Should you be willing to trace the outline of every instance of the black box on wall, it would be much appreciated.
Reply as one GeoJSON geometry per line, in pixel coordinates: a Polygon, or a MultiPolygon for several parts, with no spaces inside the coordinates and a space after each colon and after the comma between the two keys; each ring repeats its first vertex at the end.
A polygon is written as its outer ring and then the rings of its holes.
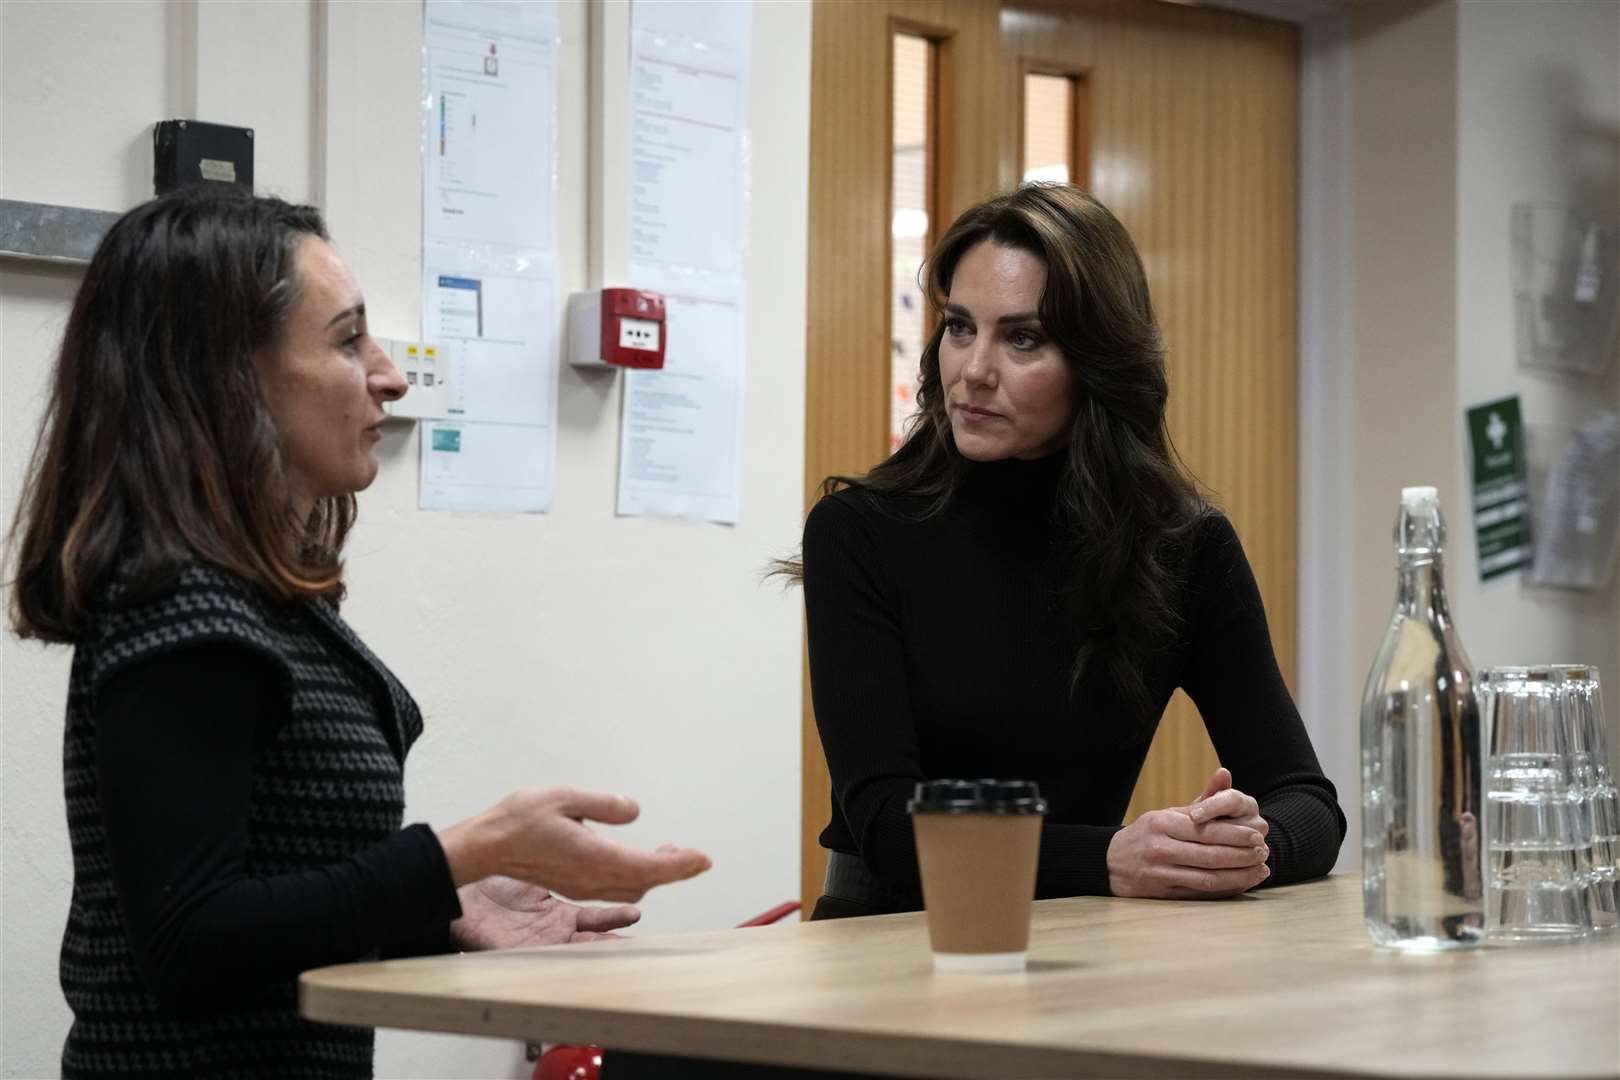
{"type": "Polygon", "coordinates": [[[154,127],[154,190],[160,195],[179,187],[201,182],[231,183],[251,191],[253,187],[253,129],[190,120],[176,119],[158,122],[154,127]]]}

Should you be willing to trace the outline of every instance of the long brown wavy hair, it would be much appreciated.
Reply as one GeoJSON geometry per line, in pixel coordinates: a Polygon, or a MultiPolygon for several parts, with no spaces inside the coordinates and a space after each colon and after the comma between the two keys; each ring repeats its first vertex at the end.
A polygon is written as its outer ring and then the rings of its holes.
{"type": "Polygon", "coordinates": [[[124,214],[103,237],[77,293],[55,365],[50,396],[7,547],[15,568],[8,615],[17,635],[58,642],[78,640],[101,591],[115,570],[132,599],[157,590],[188,562],[208,563],[246,580],[279,601],[341,596],[341,548],[356,512],[353,495],[322,500],[307,521],[294,509],[276,428],[262,400],[253,356],[277,342],[300,295],[293,254],[302,239],[328,237],[318,210],[217,185],[203,185],[156,198],[124,214]]]}
{"type": "MultiPolygon", "coordinates": [[[[1066,535],[1071,576],[1065,599],[1085,635],[1073,661],[1072,687],[1096,664],[1101,665],[1127,705],[1144,721],[1151,705],[1142,671],[1144,663],[1180,631],[1180,593],[1191,535],[1209,505],[1172,445],[1166,426],[1168,387],[1163,349],[1140,256],[1126,229],[1101,202],[1070,184],[1029,184],[964,211],[937,244],[922,272],[926,294],[936,311],[947,301],[957,264],[977,244],[989,242],[1029,252],[1042,260],[1048,273],[1039,306],[1041,326],[1068,362],[1078,402],[1053,509],[1066,535]]],[[[962,477],[964,460],[955,445],[940,376],[941,319],[921,356],[917,417],[900,448],[864,476],[833,476],[822,484],[825,494],[846,487],[921,498],[924,516],[935,516],[948,504],[962,477]]],[[[774,572],[802,581],[802,559],[775,562],[774,572]]]]}

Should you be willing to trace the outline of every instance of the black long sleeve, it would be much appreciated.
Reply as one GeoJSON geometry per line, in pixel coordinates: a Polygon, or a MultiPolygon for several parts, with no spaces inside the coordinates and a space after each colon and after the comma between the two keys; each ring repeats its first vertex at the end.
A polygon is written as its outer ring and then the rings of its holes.
{"type": "MultiPolygon", "coordinates": [[[[1051,515],[1057,461],[977,465],[943,512],[926,518],[907,500],[849,489],[819,501],[805,525],[803,557],[813,704],[833,783],[831,818],[822,845],[857,854],[894,892],[919,898],[914,841],[904,803],[917,779],[990,775],[1038,780],[1050,807],[1042,836],[1037,896],[1107,894],[1106,849],[1121,823],[1152,734],[1121,722],[1127,711],[1105,676],[1090,672],[1070,696],[1071,669],[1080,637],[1059,599],[1066,582],[1063,541],[1051,515]]],[[[1345,822],[1278,670],[1254,579],[1229,521],[1214,514],[1200,528],[1188,573],[1184,631],[1176,647],[1150,660],[1143,673],[1158,709],[1182,685],[1198,705],[1219,755],[1238,787],[1256,796],[1271,826],[1273,884],[1325,874],[1336,857],[1345,822]]]]}
{"type": "MultiPolygon", "coordinates": [[[[98,697],[95,709],[101,805],[114,884],[141,972],[160,1004],[190,1014],[248,998],[266,983],[291,979],[305,969],[410,947],[427,949],[447,939],[448,923],[461,914],[447,861],[435,835],[424,825],[413,825],[343,861],[296,873],[254,876],[244,864],[255,758],[278,733],[286,698],[271,661],[239,645],[213,644],[185,648],[144,661],[110,678],[98,697]]],[[[307,796],[312,800],[344,798],[343,776],[312,777],[307,796]]]]}
{"type": "Polygon", "coordinates": [[[1270,827],[1267,838],[1272,872],[1267,887],[1323,876],[1332,869],[1347,825],[1331,784],[1324,777],[1276,660],[1259,589],[1235,531],[1224,516],[1206,521],[1191,568],[1197,607],[1181,683],[1199,709],[1219,760],[1232,770],[1235,786],[1255,796],[1270,827]]]}

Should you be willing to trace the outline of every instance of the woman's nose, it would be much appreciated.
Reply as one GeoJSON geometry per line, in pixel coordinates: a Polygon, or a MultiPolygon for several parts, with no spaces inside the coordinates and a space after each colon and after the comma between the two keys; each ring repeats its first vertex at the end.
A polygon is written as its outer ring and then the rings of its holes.
{"type": "Polygon", "coordinates": [[[396,401],[403,397],[407,391],[407,384],[405,378],[386,351],[372,342],[374,352],[372,365],[368,377],[368,383],[372,393],[383,401],[396,401]]]}
{"type": "Polygon", "coordinates": [[[982,341],[975,341],[970,347],[962,368],[963,378],[971,384],[994,386],[996,377],[994,359],[990,352],[988,344],[982,341]]]}

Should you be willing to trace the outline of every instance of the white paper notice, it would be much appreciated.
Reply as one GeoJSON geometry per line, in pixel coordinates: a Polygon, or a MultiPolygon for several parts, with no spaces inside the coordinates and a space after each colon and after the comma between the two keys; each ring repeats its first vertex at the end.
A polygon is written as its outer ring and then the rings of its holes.
{"type": "Polygon", "coordinates": [[[448,346],[456,360],[454,423],[423,425],[420,504],[423,508],[547,510],[554,489],[559,325],[556,264],[557,74],[558,32],[557,3],[502,4],[463,0],[427,0],[424,17],[423,236],[422,339],[448,346]]]}
{"type": "Polygon", "coordinates": [[[530,426],[424,420],[421,443],[421,503],[422,509],[533,511],[546,509],[551,494],[538,484],[538,478],[549,475],[549,459],[552,449],[544,429],[530,426]]]}
{"type": "Polygon", "coordinates": [[[554,4],[500,4],[428,0],[425,33],[428,109],[424,137],[425,233],[432,240],[498,244],[547,251],[554,251],[557,66],[557,22],[554,4]]]}
{"type": "Polygon", "coordinates": [[[1593,589],[1601,589],[1608,580],[1620,541],[1620,412],[1603,412],[1577,430],[1564,446],[1549,472],[1535,527],[1535,555],[1529,578],[1530,584],[1593,589]]]}
{"type": "Polygon", "coordinates": [[[683,265],[733,276],[741,270],[741,213],[743,188],[742,127],[745,110],[743,60],[736,50],[712,48],[701,51],[672,42],[654,32],[638,28],[633,36],[635,50],[632,68],[630,261],[683,265]]]}
{"type": "Polygon", "coordinates": [[[626,371],[622,414],[618,509],[619,514],[676,516],[735,524],[738,519],[744,349],[743,286],[747,192],[747,113],[751,20],[746,5],[636,2],[632,7],[629,246],[630,281],[666,296],[666,357],[662,371],[626,371]]]}
{"type": "Polygon", "coordinates": [[[465,420],[555,427],[557,318],[556,287],[549,260],[475,259],[436,245],[424,248],[423,331],[425,340],[450,345],[454,351],[461,409],[451,414],[465,420]]]}
{"type": "Polygon", "coordinates": [[[626,372],[621,430],[618,512],[624,515],[662,515],[735,524],[737,520],[742,388],[742,296],[734,284],[699,292],[694,283],[648,268],[635,268],[635,279],[665,294],[667,343],[663,370],[626,372]]]}

